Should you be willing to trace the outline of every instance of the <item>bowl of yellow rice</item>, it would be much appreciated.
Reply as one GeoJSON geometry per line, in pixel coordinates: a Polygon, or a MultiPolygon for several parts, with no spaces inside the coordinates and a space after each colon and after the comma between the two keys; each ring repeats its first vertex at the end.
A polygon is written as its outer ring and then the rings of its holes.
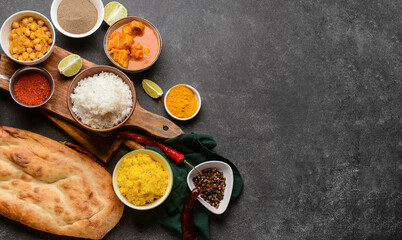
{"type": "Polygon", "coordinates": [[[116,165],[113,172],[113,187],[119,199],[127,206],[133,209],[140,210],[148,210],[156,207],[163,203],[169,195],[171,191],[173,183],[173,174],[170,166],[166,159],[156,152],[148,149],[143,149],[130,152],[123,156],[116,165]]]}

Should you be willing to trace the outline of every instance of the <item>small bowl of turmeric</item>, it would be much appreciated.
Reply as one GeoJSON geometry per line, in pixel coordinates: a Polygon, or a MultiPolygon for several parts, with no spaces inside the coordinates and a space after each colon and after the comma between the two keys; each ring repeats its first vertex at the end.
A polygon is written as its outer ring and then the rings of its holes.
{"type": "Polygon", "coordinates": [[[201,106],[201,98],[199,92],[193,87],[189,85],[185,84],[176,85],[169,89],[165,95],[164,102],[165,109],[168,114],[173,118],[180,121],[184,121],[189,120],[193,118],[197,115],[200,110],[201,106]]]}

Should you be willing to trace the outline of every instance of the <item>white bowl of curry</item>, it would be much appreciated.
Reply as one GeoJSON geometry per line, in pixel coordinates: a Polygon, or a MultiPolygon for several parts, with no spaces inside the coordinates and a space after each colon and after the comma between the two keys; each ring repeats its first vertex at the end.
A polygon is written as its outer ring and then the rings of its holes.
{"type": "Polygon", "coordinates": [[[105,35],[103,43],[105,54],[114,65],[125,72],[134,73],[140,72],[149,69],[157,60],[160,54],[162,47],[162,39],[160,34],[156,27],[149,21],[140,17],[134,16],[129,16],[118,21],[111,26],[110,26],[105,35]]]}

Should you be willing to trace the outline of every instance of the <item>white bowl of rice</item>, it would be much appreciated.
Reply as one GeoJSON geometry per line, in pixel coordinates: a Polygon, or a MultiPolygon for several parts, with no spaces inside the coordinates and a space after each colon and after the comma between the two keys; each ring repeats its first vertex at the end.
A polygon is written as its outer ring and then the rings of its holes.
{"type": "Polygon", "coordinates": [[[79,125],[89,130],[99,132],[106,132],[114,130],[124,124],[131,116],[134,110],[136,102],[136,95],[133,83],[126,74],[115,68],[108,66],[97,66],[85,70],[78,74],[73,80],[70,85],[67,97],[68,108],[72,116],[79,125]]]}

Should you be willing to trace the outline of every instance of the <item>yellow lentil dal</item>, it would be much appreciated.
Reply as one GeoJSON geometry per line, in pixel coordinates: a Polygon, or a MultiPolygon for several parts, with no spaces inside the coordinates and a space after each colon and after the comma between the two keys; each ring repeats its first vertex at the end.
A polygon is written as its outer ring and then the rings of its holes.
{"type": "Polygon", "coordinates": [[[134,154],[129,155],[123,159],[118,170],[117,177],[117,184],[120,191],[123,196],[126,197],[129,202],[137,206],[142,206],[146,204],[151,203],[165,194],[168,183],[168,173],[164,169],[161,163],[153,159],[148,154],[140,153],[136,155],[134,154]]]}

